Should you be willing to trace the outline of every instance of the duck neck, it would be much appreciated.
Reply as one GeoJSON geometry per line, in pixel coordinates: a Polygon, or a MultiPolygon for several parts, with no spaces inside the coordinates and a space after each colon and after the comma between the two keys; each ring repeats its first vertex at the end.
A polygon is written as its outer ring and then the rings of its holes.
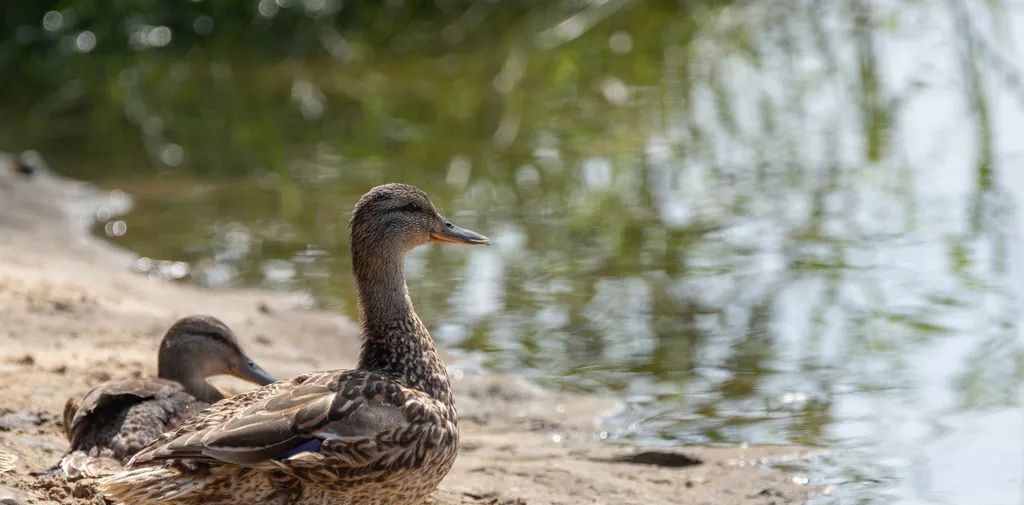
{"type": "Polygon", "coordinates": [[[445,367],[427,330],[414,311],[404,276],[404,251],[397,251],[392,254],[382,254],[378,249],[372,252],[353,246],[353,264],[360,308],[362,345],[358,368],[383,373],[400,379],[408,386],[422,391],[447,404],[452,404],[452,394],[445,367]]]}
{"type": "Polygon", "coordinates": [[[194,373],[185,372],[172,365],[172,362],[179,361],[167,356],[161,355],[158,364],[158,377],[176,382],[182,385],[186,392],[197,399],[210,404],[214,403],[224,398],[223,394],[216,388],[207,382],[205,378],[194,373]]]}
{"type": "Polygon", "coordinates": [[[212,404],[223,399],[224,395],[216,388],[210,384],[203,377],[192,377],[180,383],[182,383],[186,391],[194,397],[204,402],[212,404]]]}

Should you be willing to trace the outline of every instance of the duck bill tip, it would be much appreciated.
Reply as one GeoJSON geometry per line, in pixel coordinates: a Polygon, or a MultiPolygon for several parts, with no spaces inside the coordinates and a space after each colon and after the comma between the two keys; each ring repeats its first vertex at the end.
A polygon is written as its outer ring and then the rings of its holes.
{"type": "Polygon", "coordinates": [[[437,242],[471,245],[491,245],[492,241],[487,237],[471,231],[458,228],[453,229],[446,229],[442,232],[433,232],[430,236],[431,240],[437,242]]]}
{"type": "Polygon", "coordinates": [[[258,364],[251,367],[245,367],[241,369],[236,368],[232,368],[229,370],[229,374],[245,381],[253,383],[258,385],[263,386],[276,382],[278,379],[271,375],[261,367],[258,364]]]}

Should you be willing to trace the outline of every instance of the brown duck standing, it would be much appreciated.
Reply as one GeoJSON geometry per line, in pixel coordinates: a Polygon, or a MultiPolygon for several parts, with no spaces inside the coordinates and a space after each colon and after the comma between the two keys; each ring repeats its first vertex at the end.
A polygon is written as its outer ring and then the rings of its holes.
{"type": "Polygon", "coordinates": [[[458,428],[453,397],[446,369],[427,330],[414,311],[407,290],[403,265],[405,253],[430,241],[488,245],[488,238],[455,226],[439,214],[423,191],[409,185],[389,184],[372,189],[357,202],[351,221],[352,258],[362,320],[362,349],[357,369],[310,373],[235,396],[211,406],[139,453],[121,473],[103,480],[104,494],[128,505],[224,505],[242,503],[286,505],[399,505],[419,503],[436,488],[454,463],[458,442],[458,428]]]}
{"type": "Polygon", "coordinates": [[[68,478],[97,477],[118,472],[128,459],[159,436],[197,412],[224,398],[222,393],[206,381],[207,377],[222,374],[230,374],[259,385],[267,385],[275,380],[243,352],[231,330],[221,321],[213,317],[200,315],[183,318],[172,325],[161,342],[158,357],[158,378],[144,378],[105,382],[91,389],[79,402],[69,399],[64,410],[64,429],[71,446],[58,465],[68,478]]]}

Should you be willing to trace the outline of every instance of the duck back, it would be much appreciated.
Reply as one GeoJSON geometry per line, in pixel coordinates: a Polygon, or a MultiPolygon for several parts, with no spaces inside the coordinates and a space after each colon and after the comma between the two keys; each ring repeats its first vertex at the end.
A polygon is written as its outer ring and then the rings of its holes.
{"type": "Polygon", "coordinates": [[[103,383],[89,391],[79,404],[69,399],[64,411],[65,431],[70,443],[69,450],[61,460],[60,467],[68,478],[94,478],[118,472],[134,454],[195,413],[210,405],[185,392],[181,385],[172,381],[152,378],[103,383]]]}

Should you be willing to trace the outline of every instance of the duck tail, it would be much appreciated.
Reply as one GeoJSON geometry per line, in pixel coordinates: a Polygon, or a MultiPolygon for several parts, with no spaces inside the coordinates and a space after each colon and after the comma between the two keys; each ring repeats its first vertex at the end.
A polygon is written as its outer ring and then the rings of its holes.
{"type": "Polygon", "coordinates": [[[122,471],[123,467],[119,461],[111,457],[101,456],[91,456],[82,451],[71,451],[63,456],[60,462],[40,476],[59,477],[63,476],[70,480],[86,478],[91,479],[112,475],[122,471]]]}
{"type": "Polygon", "coordinates": [[[72,428],[74,417],[78,410],[79,406],[78,402],[73,398],[69,398],[65,404],[63,412],[63,429],[66,436],[69,441],[73,441],[73,430],[72,428]]]}
{"type": "Polygon", "coordinates": [[[172,467],[158,466],[144,466],[124,471],[100,480],[99,488],[106,497],[115,501],[143,505],[163,503],[180,499],[206,486],[214,478],[207,472],[198,475],[186,474],[172,467]]]}

